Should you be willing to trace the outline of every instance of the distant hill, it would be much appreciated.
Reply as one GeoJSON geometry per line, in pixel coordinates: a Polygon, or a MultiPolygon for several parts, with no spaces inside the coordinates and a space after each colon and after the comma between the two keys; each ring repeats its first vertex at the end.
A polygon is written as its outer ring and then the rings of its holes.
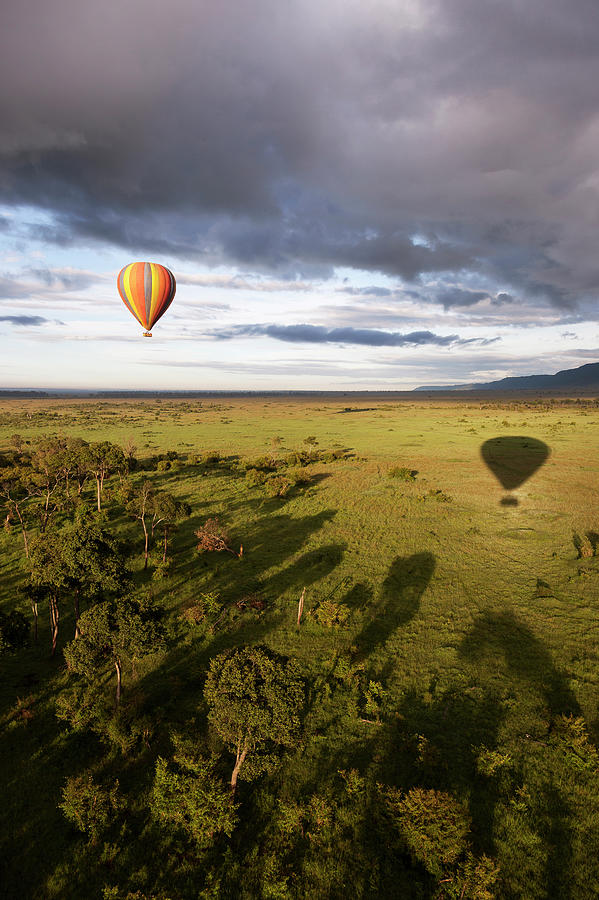
{"type": "Polygon", "coordinates": [[[595,388],[599,393],[599,363],[589,363],[574,369],[564,370],[552,375],[538,375],[507,377],[499,380],[486,383],[477,383],[435,386],[424,386],[416,388],[415,391],[467,391],[496,390],[500,391],[523,390],[560,390],[573,388],[590,390],[595,388]]]}

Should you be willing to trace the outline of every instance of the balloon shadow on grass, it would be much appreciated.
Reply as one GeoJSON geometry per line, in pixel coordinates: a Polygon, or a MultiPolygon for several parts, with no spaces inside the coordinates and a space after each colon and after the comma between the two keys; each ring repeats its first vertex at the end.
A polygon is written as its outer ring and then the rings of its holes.
{"type": "MultiPolygon", "coordinates": [[[[506,491],[511,491],[519,487],[533,475],[546,461],[550,454],[550,448],[543,442],[534,438],[523,436],[501,436],[486,441],[481,447],[481,455],[485,463],[495,476],[506,491]]],[[[519,504],[516,498],[508,495],[500,501],[501,505],[508,506],[515,506],[519,504]]]]}
{"type": "Polygon", "coordinates": [[[356,639],[356,657],[360,660],[365,658],[386,642],[396,629],[408,623],[418,612],[421,598],[429,583],[435,569],[436,561],[434,555],[428,552],[421,552],[408,557],[397,557],[391,565],[387,576],[382,584],[380,598],[373,612],[373,618],[364,627],[356,639]]]}

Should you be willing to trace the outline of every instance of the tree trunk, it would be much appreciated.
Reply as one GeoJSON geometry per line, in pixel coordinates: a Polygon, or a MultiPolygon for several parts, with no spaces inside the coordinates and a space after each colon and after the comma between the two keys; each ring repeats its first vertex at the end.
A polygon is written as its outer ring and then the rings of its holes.
{"type": "Polygon", "coordinates": [[[240,752],[238,751],[235,765],[232,774],[230,783],[231,799],[234,799],[236,791],[237,780],[239,772],[247,755],[248,749],[244,747],[244,750],[240,752]]]}
{"type": "Polygon", "coordinates": [[[58,635],[59,621],[59,609],[57,599],[56,597],[50,597],[49,600],[50,620],[52,645],[51,650],[51,655],[54,656],[56,651],[58,635]]]}
{"type": "Polygon", "coordinates": [[[40,532],[45,533],[48,522],[50,516],[49,512],[49,508],[51,492],[49,488],[46,489],[46,494],[43,514],[41,519],[41,523],[40,532]]]}
{"type": "Polygon", "coordinates": [[[78,624],[80,614],[79,595],[79,589],[76,587],[74,597],[74,604],[75,626],[75,632],[74,637],[77,638],[80,636],[80,630],[78,624]]]}
{"type": "Polygon", "coordinates": [[[98,511],[101,511],[101,489],[100,476],[96,474],[97,490],[97,507],[98,511]]]}
{"type": "Polygon", "coordinates": [[[167,531],[165,527],[164,534],[163,556],[163,560],[164,564],[166,562],[167,550],[167,531]]]}
{"type": "Polygon", "coordinates": [[[115,667],[117,676],[116,699],[115,697],[116,703],[115,704],[118,709],[120,701],[121,696],[122,676],[122,665],[121,660],[117,658],[115,661],[115,667]]]}
{"type": "Polygon", "coordinates": [[[148,554],[149,536],[144,517],[142,517],[141,520],[144,532],[145,537],[144,554],[144,569],[147,569],[148,563],[148,554]]]}
{"type": "Polygon", "coordinates": [[[298,606],[297,627],[299,628],[301,623],[302,613],[303,615],[304,601],[306,588],[304,586],[301,596],[299,600],[298,606]]]}
{"type": "Polygon", "coordinates": [[[25,528],[23,525],[22,530],[24,543],[25,551],[26,558],[29,559],[29,553],[28,542],[27,533],[25,528]]]}
{"type": "Polygon", "coordinates": [[[34,640],[37,644],[38,634],[38,605],[37,601],[31,601],[31,607],[34,619],[34,640]]]}

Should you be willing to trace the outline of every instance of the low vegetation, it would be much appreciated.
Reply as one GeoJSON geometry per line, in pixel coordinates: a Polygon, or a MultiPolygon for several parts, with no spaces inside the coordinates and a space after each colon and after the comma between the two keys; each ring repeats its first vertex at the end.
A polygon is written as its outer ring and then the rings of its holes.
{"type": "Polygon", "coordinates": [[[440,900],[595,897],[599,874],[599,644],[595,633],[599,588],[597,499],[599,406],[596,401],[369,401],[354,408],[332,399],[257,398],[225,400],[54,401],[33,398],[20,403],[4,398],[0,410],[0,662],[1,897],[42,899],[155,900],[415,897],[440,900]],[[544,440],[552,450],[546,463],[502,505],[503,490],[479,457],[483,442],[509,432],[544,440]]]}

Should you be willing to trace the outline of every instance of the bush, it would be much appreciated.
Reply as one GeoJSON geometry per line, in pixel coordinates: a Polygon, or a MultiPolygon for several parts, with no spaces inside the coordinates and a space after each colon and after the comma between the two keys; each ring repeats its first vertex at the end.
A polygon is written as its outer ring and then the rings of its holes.
{"type": "Polygon", "coordinates": [[[251,468],[246,471],[245,477],[245,481],[248,487],[258,486],[264,484],[268,477],[266,473],[255,468],[251,468]]]}
{"type": "Polygon", "coordinates": [[[285,497],[291,489],[293,485],[286,477],[281,475],[277,476],[273,476],[266,481],[266,488],[269,497],[285,497]]]}
{"type": "Polygon", "coordinates": [[[271,472],[276,470],[277,466],[276,460],[271,455],[265,455],[251,460],[247,460],[243,463],[247,471],[253,469],[261,472],[271,472]]]}
{"type": "Polygon", "coordinates": [[[578,558],[591,558],[594,554],[594,549],[589,537],[585,534],[573,533],[573,542],[576,549],[578,558]]]}
{"type": "Polygon", "coordinates": [[[337,603],[331,598],[323,600],[312,613],[313,618],[320,624],[327,627],[342,626],[347,623],[349,616],[349,610],[344,606],[337,603]]]}
{"type": "Polygon", "coordinates": [[[212,621],[219,615],[222,609],[222,604],[218,592],[212,590],[211,592],[201,593],[196,603],[186,608],[181,615],[187,621],[190,626],[196,626],[203,623],[207,620],[212,621]]]}
{"type": "Polygon", "coordinates": [[[75,825],[79,830],[87,835],[92,843],[96,843],[99,836],[110,824],[116,812],[122,807],[123,803],[118,794],[118,780],[109,788],[96,783],[91,774],[68,778],[62,792],[62,801],[59,805],[67,819],[75,825]]]}
{"type": "Polygon", "coordinates": [[[153,580],[160,580],[168,577],[172,564],[172,560],[169,556],[164,560],[161,555],[155,565],[152,575],[153,580]]]}
{"type": "Polygon", "coordinates": [[[310,483],[312,479],[311,474],[300,467],[289,469],[286,474],[286,478],[294,485],[306,485],[310,483]]]}
{"type": "Polygon", "coordinates": [[[226,528],[220,525],[218,518],[209,518],[202,527],[195,531],[195,535],[198,539],[198,543],[197,548],[198,552],[221,552],[226,551],[234,555],[238,555],[230,548],[230,537],[226,528]]]}
{"type": "Polygon", "coordinates": [[[394,788],[387,788],[383,792],[388,812],[402,839],[415,861],[421,863],[434,877],[440,878],[443,874],[445,867],[453,865],[467,849],[467,836],[470,829],[470,819],[466,810],[458,800],[451,795],[442,791],[413,788],[405,794],[394,788]]]}
{"type": "Polygon", "coordinates": [[[221,454],[217,451],[210,451],[203,454],[199,457],[199,462],[205,466],[215,466],[219,464],[221,460],[221,454]]]}
{"type": "Polygon", "coordinates": [[[199,755],[192,746],[186,747],[179,745],[173,761],[169,762],[161,757],[157,759],[151,802],[152,813],[158,821],[179,831],[201,848],[208,848],[219,834],[231,835],[237,822],[236,805],[231,802],[230,793],[215,776],[213,764],[199,755]]]}
{"type": "Polygon", "coordinates": [[[418,470],[411,469],[407,467],[397,466],[390,469],[388,473],[388,477],[395,478],[407,482],[415,480],[418,474],[418,470]]]}

